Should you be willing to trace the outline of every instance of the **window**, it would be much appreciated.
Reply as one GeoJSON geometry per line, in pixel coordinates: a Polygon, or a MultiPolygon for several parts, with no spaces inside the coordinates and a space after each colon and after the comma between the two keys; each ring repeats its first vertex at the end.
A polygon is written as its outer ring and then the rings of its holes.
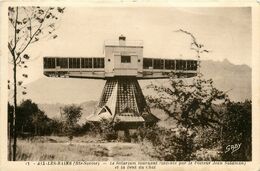
{"type": "Polygon", "coordinates": [[[57,62],[57,66],[59,66],[61,68],[68,68],[68,59],[66,58],[56,58],[57,62]]]}
{"type": "Polygon", "coordinates": [[[150,69],[148,68],[153,66],[152,63],[152,59],[146,58],[144,58],[143,61],[143,68],[146,69],[150,69]]]}
{"type": "Polygon", "coordinates": [[[192,61],[191,60],[187,60],[187,66],[186,64],[187,68],[185,69],[190,70],[191,70],[192,66],[192,61]]]}
{"type": "Polygon", "coordinates": [[[183,70],[187,70],[186,63],[188,62],[186,60],[182,60],[182,68],[183,70]]]}
{"type": "Polygon", "coordinates": [[[104,108],[102,108],[102,109],[99,114],[99,115],[106,112],[107,110],[104,108]]]}
{"type": "Polygon", "coordinates": [[[153,60],[154,62],[154,69],[163,69],[164,67],[164,61],[160,59],[155,59],[153,60]]]}
{"type": "Polygon", "coordinates": [[[81,58],[81,68],[92,68],[92,58],[81,58]]]}
{"type": "Polygon", "coordinates": [[[69,58],[69,68],[80,68],[80,58],[69,58]]]}
{"type": "Polygon", "coordinates": [[[93,58],[94,62],[94,68],[104,68],[104,58],[93,58]]]}
{"type": "Polygon", "coordinates": [[[167,69],[174,70],[175,68],[175,60],[165,60],[165,69],[167,69]]]}
{"type": "Polygon", "coordinates": [[[131,56],[121,56],[121,63],[131,63],[131,56]]]}
{"type": "Polygon", "coordinates": [[[187,63],[187,70],[193,70],[193,71],[197,70],[197,61],[195,60],[188,60],[187,63]]]}
{"type": "Polygon", "coordinates": [[[176,60],[176,70],[182,70],[181,65],[181,60],[176,60]]]}
{"type": "Polygon", "coordinates": [[[179,70],[187,70],[187,60],[176,60],[176,69],[179,70]]]}
{"type": "Polygon", "coordinates": [[[192,68],[192,70],[195,70],[196,72],[197,68],[197,61],[195,60],[191,63],[193,63],[192,68]]]}
{"type": "Polygon", "coordinates": [[[55,68],[55,58],[44,58],[44,68],[48,69],[49,68],[55,68]]]}

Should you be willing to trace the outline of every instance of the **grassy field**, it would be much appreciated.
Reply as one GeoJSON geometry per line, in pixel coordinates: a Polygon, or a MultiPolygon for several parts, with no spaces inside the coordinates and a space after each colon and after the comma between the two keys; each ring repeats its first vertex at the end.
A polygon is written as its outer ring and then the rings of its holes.
{"type": "Polygon", "coordinates": [[[76,137],[70,142],[67,137],[49,136],[45,136],[43,137],[36,137],[30,140],[26,140],[18,139],[17,159],[21,161],[42,161],[46,160],[51,161],[51,160],[74,161],[78,161],[82,160],[89,161],[104,161],[115,160],[113,161],[124,160],[130,161],[137,160],[153,160],[151,157],[144,153],[142,149],[142,145],[137,143],[111,142],[107,142],[103,141],[97,137],[81,136],[83,137],[76,137]]]}

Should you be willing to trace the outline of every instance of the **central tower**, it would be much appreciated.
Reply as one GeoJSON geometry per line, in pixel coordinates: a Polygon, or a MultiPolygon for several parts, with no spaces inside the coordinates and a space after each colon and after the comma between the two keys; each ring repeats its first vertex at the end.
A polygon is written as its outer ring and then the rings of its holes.
{"type": "Polygon", "coordinates": [[[116,122],[118,127],[136,127],[144,123],[150,125],[156,123],[159,119],[151,113],[149,108],[146,103],[145,98],[138,82],[138,73],[142,73],[143,65],[143,45],[142,41],[127,41],[125,36],[121,35],[118,41],[105,41],[105,56],[104,60],[105,66],[106,83],[104,87],[103,91],[96,110],[95,110],[94,114],[87,118],[88,121],[99,122],[103,119],[110,119],[114,122],[116,122]]]}

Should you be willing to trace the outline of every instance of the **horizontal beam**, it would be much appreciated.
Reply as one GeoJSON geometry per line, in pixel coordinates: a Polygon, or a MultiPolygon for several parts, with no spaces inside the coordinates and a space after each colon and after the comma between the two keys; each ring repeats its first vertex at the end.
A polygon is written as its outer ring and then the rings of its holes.
{"type": "MultiPolygon", "coordinates": [[[[49,77],[53,77],[72,78],[77,78],[96,79],[104,79],[119,76],[134,76],[132,75],[119,75],[116,73],[107,73],[103,70],[100,69],[88,71],[82,71],[78,69],[79,70],[74,71],[62,70],[60,71],[56,69],[50,70],[52,69],[48,69],[48,71],[44,70],[44,75],[48,76],[49,77]]],[[[160,79],[169,78],[169,74],[171,73],[175,75],[176,77],[181,78],[186,78],[193,77],[197,75],[197,72],[195,71],[183,71],[177,70],[179,71],[169,70],[164,70],[166,71],[160,70],[150,70],[148,69],[142,72],[137,72],[137,74],[133,77],[136,77],[138,79],[160,79]]]]}

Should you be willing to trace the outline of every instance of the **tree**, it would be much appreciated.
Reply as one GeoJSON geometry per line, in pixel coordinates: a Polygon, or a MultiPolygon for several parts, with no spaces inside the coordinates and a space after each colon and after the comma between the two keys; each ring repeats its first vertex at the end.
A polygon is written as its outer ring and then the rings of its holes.
{"type": "Polygon", "coordinates": [[[169,87],[162,86],[158,86],[153,84],[148,87],[156,91],[156,96],[148,96],[148,101],[156,107],[163,110],[164,112],[177,121],[177,125],[181,125],[188,129],[190,128],[195,129],[198,127],[206,128],[204,127],[210,127],[214,128],[214,124],[220,124],[218,117],[218,113],[214,107],[214,103],[215,104],[223,103],[228,101],[227,95],[222,91],[220,91],[214,87],[212,79],[206,80],[194,78],[190,83],[178,79],[170,78],[169,81],[169,87]]]}
{"type": "Polygon", "coordinates": [[[69,105],[65,106],[62,110],[63,111],[62,113],[65,119],[65,125],[66,129],[68,132],[69,139],[72,140],[73,136],[73,131],[76,126],[77,122],[78,122],[82,115],[82,108],[79,106],[77,106],[73,104],[74,105],[69,105]]]}
{"type": "Polygon", "coordinates": [[[223,119],[222,136],[222,160],[227,161],[225,160],[232,161],[248,161],[252,160],[252,126],[252,102],[247,100],[244,102],[232,102],[228,103],[227,108],[227,112],[223,119]],[[237,144],[241,143],[240,149],[236,151],[228,150],[227,151],[227,147],[231,145],[237,144]]]}
{"type": "MultiPolygon", "coordinates": [[[[216,110],[216,106],[230,102],[225,92],[220,91],[214,87],[212,79],[206,80],[200,72],[200,61],[202,53],[209,53],[209,50],[205,49],[203,44],[198,43],[196,37],[191,33],[184,30],[180,29],[175,32],[180,32],[188,35],[191,37],[191,41],[190,48],[196,52],[196,56],[198,60],[198,69],[197,76],[191,80],[186,80],[186,82],[182,80],[177,79],[173,73],[169,74],[170,79],[167,85],[159,86],[152,84],[148,87],[154,90],[154,96],[151,95],[147,97],[151,107],[155,107],[160,109],[164,111],[167,115],[175,120],[177,125],[178,130],[178,134],[173,134],[167,133],[171,136],[165,139],[169,141],[165,141],[168,151],[179,151],[180,153],[181,160],[190,160],[192,156],[191,156],[194,149],[193,143],[196,136],[200,129],[204,129],[208,128],[217,129],[221,123],[221,118],[220,114],[218,110],[216,110]]],[[[177,157],[172,157],[172,152],[164,158],[170,159],[174,159],[177,157]]],[[[164,150],[163,152],[165,155],[166,153],[164,150]]]]}
{"type": "MultiPolygon", "coordinates": [[[[13,153],[12,160],[15,161],[16,159],[16,144],[17,140],[16,129],[16,124],[17,118],[16,120],[17,106],[17,85],[22,84],[22,82],[17,82],[17,67],[21,67],[25,68],[29,67],[25,63],[26,60],[29,60],[29,55],[24,53],[29,49],[30,45],[39,41],[45,38],[52,38],[54,39],[58,37],[53,33],[56,29],[55,26],[60,14],[64,13],[64,8],[56,7],[58,8],[50,7],[45,7],[33,6],[31,7],[8,7],[9,29],[9,34],[8,47],[10,54],[10,58],[9,62],[12,64],[13,74],[13,101],[14,105],[13,118],[13,124],[11,127],[13,134],[13,150],[12,155],[13,153]]],[[[25,78],[29,76],[26,74],[21,75],[25,78]]],[[[21,93],[26,94],[26,92],[24,91],[21,93]]]]}
{"type": "MultiPolygon", "coordinates": [[[[39,112],[39,108],[38,108],[37,104],[34,103],[29,99],[25,100],[23,100],[19,106],[17,108],[17,118],[16,127],[18,131],[19,129],[21,133],[25,132],[29,132],[32,133],[35,127],[34,126],[32,123],[33,123],[33,116],[38,114],[37,113],[39,112]]],[[[17,136],[19,133],[17,130],[17,136]]]]}
{"type": "Polygon", "coordinates": [[[201,54],[205,53],[209,53],[210,51],[206,49],[205,49],[204,45],[198,42],[196,38],[191,32],[181,29],[180,29],[175,32],[180,32],[185,34],[191,37],[191,40],[190,49],[196,52],[196,56],[198,60],[198,77],[200,77],[203,75],[200,73],[201,59],[201,54]]]}
{"type": "Polygon", "coordinates": [[[174,77],[170,77],[168,85],[164,84],[164,86],[159,86],[152,84],[148,87],[155,91],[155,95],[151,95],[147,97],[149,103],[151,107],[155,107],[160,109],[164,111],[167,115],[175,120],[177,125],[178,130],[180,137],[173,137],[175,142],[180,142],[178,149],[183,149],[184,154],[182,156],[187,156],[182,159],[184,160],[189,160],[191,156],[192,152],[192,148],[190,146],[191,143],[200,129],[205,129],[209,128],[216,129],[221,125],[221,116],[219,112],[216,107],[229,102],[228,98],[225,92],[220,91],[215,88],[211,79],[207,80],[195,78],[189,82],[184,82],[186,81],[175,79],[174,77]],[[187,149],[191,149],[188,152],[187,149]]]}
{"type": "Polygon", "coordinates": [[[51,119],[47,117],[44,112],[39,109],[37,104],[33,102],[29,99],[25,100],[23,100],[19,106],[17,108],[17,120],[16,127],[18,131],[17,130],[17,135],[21,135],[24,133],[28,133],[30,136],[35,135],[40,135],[47,134],[50,132],[48,126],[51,121],[51,119]]]}

